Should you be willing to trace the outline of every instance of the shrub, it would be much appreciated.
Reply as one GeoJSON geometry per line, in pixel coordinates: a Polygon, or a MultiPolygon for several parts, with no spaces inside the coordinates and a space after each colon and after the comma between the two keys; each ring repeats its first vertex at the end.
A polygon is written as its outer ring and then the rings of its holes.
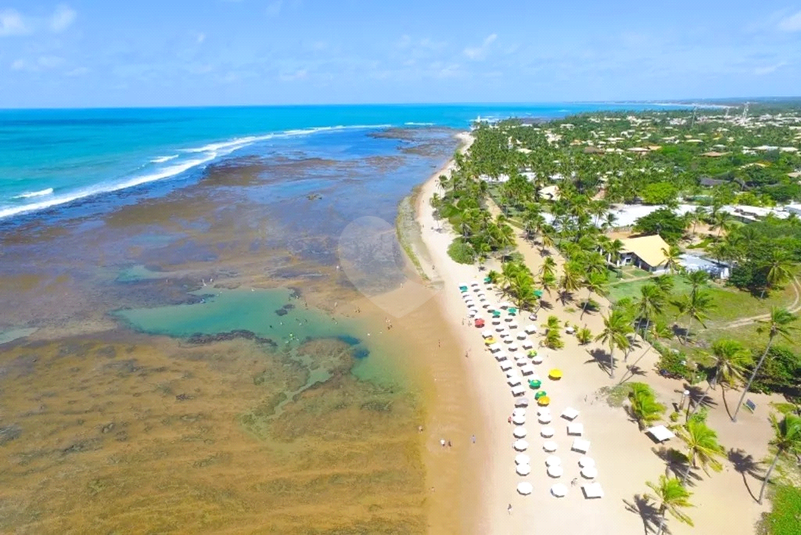
{"type": "Polygon", "coordinates": [[[456,262],[462,264],[473,264],[475,260],[475,252],[471,245],[463,240],[462,238],[456,238],[448,248],[448,255],[456,262]]]}
{"type": "Polygon", "coordinates": [[[581,345],[585,345],[590,343],[593,338],[593,334],[589,328],[584,327],[578,330],[576,334],[577,339],[581,345]]]}
{"type": "Polygon", "coordinates": [[[545,346],[552,349],[560,349],[564,347],[564,343],[561,338],[559,331],[555,329],[549,329],[546,335],[544,342],[545,346]]]}
{"type": "Polygon", "coordinates": [[[661,352],[661,356],[657,364],[660,374],[670,377],[678,378],[682,378],[690,382],[694,382],[694,373],[683,363],[688,358],[682,353],[675,353],[668,348],[661,352]]]}

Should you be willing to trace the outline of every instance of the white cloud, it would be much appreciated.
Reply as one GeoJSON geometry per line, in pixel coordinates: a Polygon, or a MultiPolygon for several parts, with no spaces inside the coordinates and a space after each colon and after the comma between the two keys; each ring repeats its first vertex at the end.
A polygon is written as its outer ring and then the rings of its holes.
{"type": "Polygon", "coordinates": [[[283,0],[275,0],[266,6],[266,13],[268,17],[277,17],[280,13],[283,6],[283,0]]]}
{"type": "Polygon", "coordinates": [[[0,10],[0,37],[5,36],[23,35],[29,33],[33,30],[18,11],[11,9],[6,9],[4,10],[0,10]]]}
{"type": "Polygon", "coordinates": [[[196,37],[196,41],[199,45],[200,44],[204,42],[206,38],[206,34],[204,33],[198,33],[196,37]]]}
{"type": "Polygon", "coordinates": [[[42,56],[38,58],[37,63],[38,66],[45,69],[50,69],[55,68],[63,64],[66,61],[62,58],[57,56],[42,56]]]}
{"type": "Polygon", "coordinates": [[[781,62],[776,64],[762,67],[754,68],[754,74],[759,75],[765,75],[770,74],[785,66],[788,63],[784,62],[781,62]]]}
{"type": "Polygon", "coordinates": [[[27,66],[26,62],[25,61],[21,59],[17,59],[9,66],[13,70],[18,70],[16,71],[26,70],[27,66]]]}
{"type": "Polygon", "coordinates": [[[50,29],[54,32],[62,32],[71,26],[77,17],[77,12],[65,4],[59,4],[50,19],[50,29]]]}
{"type": "Polygon", "coordinates": [[[294,81],[304,79],[307,77],[308,73],[307,69],[300,69],[296,71],[291,73],[283,73],[279,75],[279,81],[294,81]]]}
{"type": "Polygon", "coordinates": [[[780,20],[778,26],[780,30],[788,32],[792,32],[801,31],[801,10],[792,15],[786,17],[780,20]]]}
{"type": "Polygon", "coordinates": [[[80,67],[73,69],[65,73],[66,76],[74,77],[81,76],[88,74],[90,71],[90,69],[86,67],[80,67]]]}
{"type": "Polygon", "coordinates": [[[497,39],[497,34],[493,33],[485,38],[481,45],[477,47],[466,47],[463,52],[466,57],[471,60],[483,60],[486,56],[492,43],[497,39]]]}

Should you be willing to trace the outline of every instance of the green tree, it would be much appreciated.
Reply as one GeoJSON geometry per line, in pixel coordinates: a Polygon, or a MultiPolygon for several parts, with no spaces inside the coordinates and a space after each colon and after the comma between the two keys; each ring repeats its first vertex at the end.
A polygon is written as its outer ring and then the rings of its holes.
{"type": "MultiPolygon", "coordinates": [[[[761,268],[765,273],[765,277],[769,288],[774,288],[781,285],[792,278],[792,274],[791,270],[792,264],[791,260],[792,258],[789,252],[783,249],[776,248],[772,250],[768,259],[762,264],[761,268]]],[[[762,295],[764,296],[764,289],[762,295]]]]}
{"type": "Polygon", "coordinates": [[[781,457],[788,454],[793,454],[797,455],[801,454],[801,416],[788,414],[780,422],[773,413],[770,420],[774,430],[774,437],[770,444],[776,448],[776,453],[767,471],[760,490],[758,501],[761,505],[763,499],[765,490],[775,467],[781,457]]]}
{"type": "Polygon", "coordinates": [[[692,495],[682,484],[678,478],[661,475],[657,483],[647,482],[647,486],[652,489],[654,494],[645,494],[646,498],[654,500],[659,504],[658,508],[660,519],[656,535],[662,535],[665,529],[666,515],[668,512],[674,518],[685,524],[693,525],[691,518],[682,510],[692,506],[689,499],[692,495]]]}
{"type": "Polygon", "coordinates": [[[685,294],[673,301],[673,305],[676,307],[680,314],[688,317],[688,321],[684,336],[684,343],[688,342],[692,321],[697,321],[702,327],[706,328],[705,320],[708,319],[709,311],[715,306],[710,293],[706,291],[700,290],[694,293],[685,294]]]}
{"type": "MultiPolygon", "coordinates": [[[[706,398],[710,389],[719,384],[723,390],[725,396],[725,386],[732,387],[743,381],[746,367],[753,363],[752,353],[739,342],[731,339],[720,339],[713,343],[711,356],[713,362],[707,388],[702,399],[706,398]]],[[[700,400],[693,409],[691,415],[695,413],[701,405],[700,400]]]]}
{"type": "Polygon", "coordinates": [[[683,237],[686,222],[683,217],[679,217],[671,210],[667,208],[661,208],[637,220],[634,226],[634,230],[646,235],[660,235],[664,240],[670,244],[676,244],[683,237]]]}
{"type": "Polygon", "coordinates": [[[560,294],[560,298],[563,305],[565,305],[570,295],[579,289],[581,284],[581,266],[580,266],[574,262],[566,262],[563,267],[563,274],[559,282],[560,294]]]}
{"type": "MultiPolygon", "coordinates": [[[[687,447],[687,456],[693,468],[702,467],[706,474],[709,468],[716,472],[722,470],[723,466],[719,460],[725,456],[725,449],[718,443],[717,434],[706,423],[703,419],[694,417],[688,419],[686,423],[677,429],[677,434],[685,443],[687,447]]],[[[685,482],[689,471],[689,467],[684,476],[685,482]]]]}
{"type": "Polygon", "coordinates": [[[768,320],[761,321],[757,331],[761,334],[768,333],[768,342],[765,350],[759,360],[747,382],[745,387],[739,400],[731,421],[736,421],[738,414],[747,394],[748,393],[755,378],[763,364],[773,343],[774,339],[778,336],[786,340],[790,341],[790,334],[796,329],[792,324],[799,318],[784,308],[773,307],[768,320]]]}
{"type": "Polygon", "coordinates": [[[593,293],[603,296],[606,294],[606,286],[607,280],[605,274],[594,271],[588,273],[583,280],[583,286],[587,289],[588,293],[587,299],[582,308],[582,312],[579,319],[582,319],[590,302],[593,293]]]}
{"type": "Polygon", "coordinates": [[[648,385],[644,383],[631,383],[628,398],[630,402],[630,409],[631,413],[637,421],[641,431],[653,423],[659,421],[662,417],[666,409],[664,405],[659,403],[652,388],[648,385]]]}
{"type": "Polygon", "coordinates": [[[650,325],[654,318],[663,312],[665,303],[665,296],[658,286],[654,284],[645,284],[640,289],[640,296],[635,303],[638,318],[645,321],[646,323],[643,329],[643,334],[649,329],[650,325]]]}
{"type": "Polygon", "coordinates": [[[631,344],[628,335],[634,332],[631,323],[631,318],[620,309],[613,308],[611,312],[603,318],[604,325],[604,329],[600,334],[596,336],[596,341],[601,341],[609,346],[610,352],[610,377],[614,379],[614,371],[615,367],[614,352],[617,349],[624,351],[628,349],[631,344]]]}
{"type": "Polygon", "coordinates": [[[667,248],[662,248],[661,251],[665,258],[665,266],[671,275],[682,270],[679,257],[683,254],[679,246],[671,245],[667,248]]]}

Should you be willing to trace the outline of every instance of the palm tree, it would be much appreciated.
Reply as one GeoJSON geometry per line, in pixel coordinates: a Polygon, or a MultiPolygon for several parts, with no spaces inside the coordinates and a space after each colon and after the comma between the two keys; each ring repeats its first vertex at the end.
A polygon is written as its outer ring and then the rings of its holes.
{"type": "Polygon", "coordinates": [[[614,378],[614,349],[626,350],[630,347],[631,343],[628,337],[633,331],[631,324],[631,318],[619,309],[614,308],[607,316],[603,318],[604,324],[604,330],[596,337],[596,341],[601,341],[609,346],[610,352],[610,378],[614,378]]]}
{"type": "Polygon", "coordinates": [[[580,318],[581,319],[585,313],[588,305],[591,299],[592,294],[595,293],[602,297],[606,293],[605,288],[607,281],[605,273],[591,272],[584,277],[583,284],[588,292],[588,297],[584,304],[580,318]]]}
{"type": "MultiPolygon", "coordinates": [[[[648,333],[653,341],[657,342],[661,340],[668,340],[674,336],[674,330],[666,323],[657,321],[651,325],[648,333]]],[[[653,346],[654,345],[649,343],[644,352],[629,366],[627,366],[627,372],[623,374],[618,384],[622,384],[626,379],[627,373],[633,370],[639,362],[639,361],[643,359],[653,346]]],[[[626,358],[624,358],[624,362],[626,362],[626,358]]]]}
{"type": "Polygon", "coordinates": [[[696,294],[699,288],[707,283],[709,279],[709,275],[704,271],[700,270],[696,270],[688,273],[684,275],[685,280],[691,285],[691,294],[696,294]]]}
{"type": "Polygon", "coordinates": [[[765,489],[769,481],[773,471],[780,457],[786,454],[791,453],[797,455],[801,453],[801,416],[788,414],[779,422],[774,414],[771,415],[771,423],[774,429],[774,437],[770,444],[776,448],[776,453],[770,466],[767,471],[760,490],[758,501],[761,505],[764,495],[765,489]]]}
{"type": "Polygon", "coordinates": [[[646,384],[642,383],[632,383],[628,398],[630,402],[630,411],[637,421],[641,431],[647,426],[660,420],[666,409],[664,405],[659,403],[655,398],[655,394],[652,388],[646,384]]]}
{"type": "Polygon", "coordinates": [[[699,290],[695,293],[685,294],[673,302],[680,314],[688,316],[688,322],[684,337],[684,343],[688,342],[692,321],[694,320],[701,324],[705,329],[706,327],[704,320],[708,319],[708,313],[714,305],[711,294],[708,292],[699,290]]]}
{"type": "Polygon", "coordinates": [[[675,284],[673,278],[669,275],[661,275],[652,279],[652,281],[659,289],[663,295],[666,300],[669,297],[673,290],[675,284]]]}
{"type": "Polygon", "coordinates": [[[751,386],[765,359],[776,336],[780,336],[784,339],[789,341],[791,332],[796,329],[790,324],[796,321],[798,317],[785,308],[772,307],[769,320],[759,321],[760,325],[757,330],[760,334],[767,332],[769,337],[767,345],[755,368],[753,370],[739,400],[733,416],[731,420],[736,422],[738,413],[751,386]]]}
{"type": "Polygon", "coordinates": [[[543,263],[540,267],[538,271],[539,274],[543,274],[548,273],[552,275],[555,275],[557,265],[555,261],[552,256],[548,256],[544,258],[543,263]]]}
{"type": "Polygon", "coordinates": [[[727,232],[730,230],[732,221],[728,213],[720,210],[712,214],[712,218],[710,226],[710,229],[714,230],[717,229],[718,231],[718,237],[720,237],[722,232],[727,232]]]}
{"type": "MultiPolygon", "coordinates": [[[[686,423],[677,429],[677,433],[687,446],[687,456],[693,468],[698,468],[699,463],[707,475],[710,468],[716,472],[722,470],[723,466],[719,459],[725,455],[725,450],[718,442],[716,432],[707,426],[706,422],[696,416],[688,419],[686,423]]],[[[689,467],[684,476],[685,482],[689,472],[689,467]]]]}
{"type": "Polygon", "coordinates": [[[667,248],[660,249],[665,257],[665,264],[668,271],[672,274],[681,270],[681,266],[679,262],[682,252],[680,248],[674,245],[671,245],[667,248]]]}
{"type": "Polygon", "coordinates": [[[720,384],[725,396],[725,386],[732,386],[744,380],[744,374],[746,367],[753,363],[752,353],[739,342],[731,339],[721,339],[714,342],[712,346],[712,354],[713,364],[707,388],[702,399],[694,407],[690,415],[694,414],[701,405],[702,400],[706,398],[710,389],[720,384]]]}
{"type": "Polygon", "coordinates": [[[664,532],[664,527],[667,513],[671,513],[671,516],[683,523],[693,526],[692,521],[688,515],[682,511],[683,508],[692,507],[692,504],[688,501],[692,494],[684,487],[678,478],[660,475],[658,483],[646,482],[647,486],[653,490],[653,495],[646,494],[645,498],[656,500],[659,504],[659,508],[660,521],[656,535],[662,535],[664,532]]]}
{"type": "MultiPolygon", "coordinates": [[[[769,259],[763,264],[762,269],[766,271],[766,280],[769,288],[773,288],[782,284],[792,278],[791,265],[791,256],[785,249],[772,249],[769,259]]],[[[764,289],[761,296],[764,297],[764,289]]]]}
{"type": "Polygon", "coordinates": [[[646,324],[642,332],[647,331],[652,320],[663,311],[665,302],[665,297],[659,287],[654,284],[646,284],[641,287],[640,292],[640,297],[636,302],[637,312],[639,319],[646,319],[646,324]]]}
{"type": "Polygon", "coordinates": [[[581,270],[579,266],[573,262],[569,262],[563,265],[563,275],[559,282],[562,305],[566,304],[569,294],[579,289],[581,280],[580,275],[581,270]]]}

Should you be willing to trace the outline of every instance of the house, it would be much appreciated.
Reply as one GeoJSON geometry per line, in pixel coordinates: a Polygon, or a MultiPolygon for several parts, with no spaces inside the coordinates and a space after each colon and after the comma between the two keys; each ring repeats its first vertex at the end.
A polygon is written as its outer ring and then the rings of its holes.
{"type": "Polygon", "coordinates": [[[715,261],[704,257],[688,254],[682,254],[679,258],[679,263],[687,272],[704,271],[708,273],[710,277],[725,280],[729,278],[731,266],[724,262],[715,261]]]}
{"type": "Polygon", "coordinates": [[[797,216],[801,216],[801,204],[796,203],[792,203],[787,205],[783,208],[790,214],[794,214],[797,216]]]}
{"type": "Polygon", "coordinates": [[[667,268],[667,258],[663,250],[668,250],[670,246],[658,235],[651,235],[625,239],[621,240],[623,244],[620,258],[616,264],[618,267],[628,265],[633,265],[650,272],[664,272],[667,268]]]}
{"type": "Polygon", "coordinates": [[[712,187],[722,185],[729,183],[725,180],[713,179],[708,177],[704,177],[700,179],[700,185],[704,187],[712,187]]]}

